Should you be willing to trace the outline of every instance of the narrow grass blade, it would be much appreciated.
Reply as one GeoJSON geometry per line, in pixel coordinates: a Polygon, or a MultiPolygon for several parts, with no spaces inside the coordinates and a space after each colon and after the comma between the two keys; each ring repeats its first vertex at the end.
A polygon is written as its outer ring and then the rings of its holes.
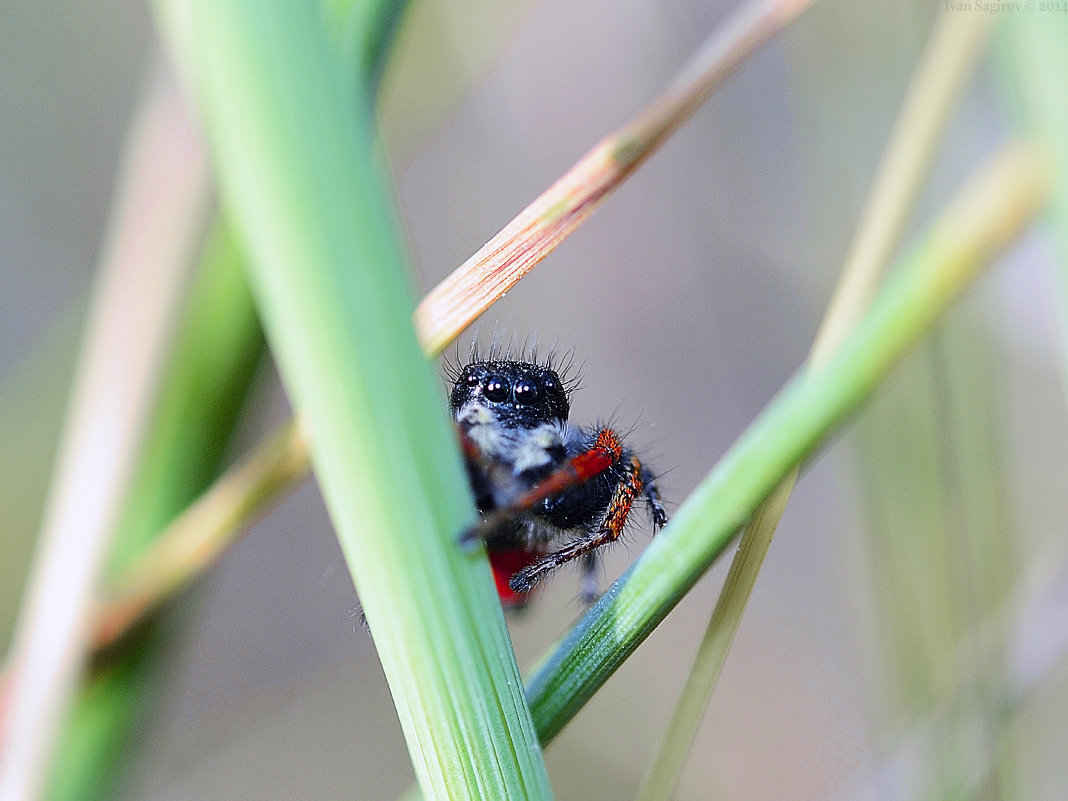
{"type": "Polygon", "coordinates": [[[812,449],[866,399],[908,348],[915,344],[990,259],[1014,237],[1048,196],[1050,166],[1046,153],[1026,144],[1008,146],[976,176],[907,258],[858,329],[818,372],[801,372],[775,398],[677,512],[673,520],[624,575],[541,664],[527,685],[532,712],[543,743],[551,740],[703,574],[757,507],[812,449]]]}
{"type": "Polygon", "coordinates": [[[364,104],[352,104],[313,9],[296,0],[265,5],[251,0],[162,0],[156,5],[193,80],[226,202],[249,248],[252,282],[267,334],[292,402],[310,429],[316,474],[354,580],[390,687],[419,782],[428,797],[548,798],[551,793],[491,577],[484,559],[460,550],[456,537],[474,516],[455,439],[439,399],[436,381],[412,331],[406,267],[390,216],[391,203],[380,182],[364,104]]]}
{"type": "Polygon", "coordinates": [[[406,0],[382,2],[366,2],[362,0],[321,0],[322,9],[327,21],[327,28],[336,42],[342,63],[342,72],[351,82],[352,92],[358,95],[362,92],[361,87],[371,87],[374,92],[379,85],[399,27],[410,4],[406,0]]]}
{"type": "Polygon", "coordinates": [[[39,794],[47,764],[87,651],[89,609],[157,389],[159,363],[175,320],[189,257],[202,225],[207,199],[207,167],[193,137],[170,141],[180,130],[173,123],[177,107],[174,88],[157,79],[155,90],[141,110],[126,151],[122,187],[101,261],[100,272],[30,582],[22,606],[10,657],[10,696],[0,768],[0,797],[33,799],[39,794]],[[156,159],[160,144],[184,156],[163,160],[156,159]],[[172,189],[161,196],[159,185],[172,189]]]}
{"type": "MultiPolygon", "coordinates": [[[[886,150],[833,297],[811,349],[809,367],[817,371],[855,327],[869,307],[934,156],[936,145],[976,64],[992,24],[988,15],[946,14],[939,19],[925,55],[918,68],[886,150]]],[[[638,797],[644,801],[668,799],[676,786],[709,700],[718,680],[764,559],[799,473],[796,466],[761,506],[744,528],[737,552],[661,744],[638,797]]]]}
{"type": "Polygon", "coordinates": [[[693,113],[741,62],[794,20],[814,0],[750,0],[704,44],[667,89],[621,129],[605,138],[468,260],[429,293],[415,311],[415,325],[425,349],[436,356],[459,333],[545,257],[576,228],[693,113]]]}
{"type": "MultiPolygon", "coordinates": [[[[225,226],[216,225],[202,253],[176,337],[168,356],[160,392],[115,536],[107,571],[108,579],[129,569],[146,549],[152,551],[156,534],[219,473],[229,438],[237,423],[249,388],[263,358],[265,346],[234,241],[225,226]]],[[[158,650],[152,623],[106,660],[95,663],[85,678],[52,766],[46,797],[66,801],[100,798],[110,793],[125,764],[125,754],[142,710],[149,708],[143,697],[152,678],[152,657],[158,650]]],[[[99,649],[98,598],[90,620],[90,642],[99,649]]]]}
{"type": "Polygon", "coordinates": [[[308,466],[306,445],[298,425],[291,424],[279,430],[247,459],[230,470],[159,535],[141,555],[109,585],[95,607],[91,629],[94,649],[101,650],[111,646],[149,613],[157,609],[162,602],[203,572],[262,512],[268,499],[277,500],[282,497],[281,489],[294,486],[294,479],[306,475],[308,466]]]}

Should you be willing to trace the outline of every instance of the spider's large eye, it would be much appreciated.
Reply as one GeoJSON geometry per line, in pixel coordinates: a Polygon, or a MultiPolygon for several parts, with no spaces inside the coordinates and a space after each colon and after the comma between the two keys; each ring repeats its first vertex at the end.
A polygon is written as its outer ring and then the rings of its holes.
{"type": "Polygon", "coordinates": [[[514,395],[517,403],[525,405],[530,405],[536,403],[540,394],[537,386],[534,382],[526,380],[520,380],[516,385],[514,389],[514,395]]]}
{"type": "Polygon", "coordinates": [[[489,376],[485,382],[483,392],[484,396],[491,402],[500,402],[508,399],[510,392],[510,388],[506,380],[500,376],[489,376]]]}

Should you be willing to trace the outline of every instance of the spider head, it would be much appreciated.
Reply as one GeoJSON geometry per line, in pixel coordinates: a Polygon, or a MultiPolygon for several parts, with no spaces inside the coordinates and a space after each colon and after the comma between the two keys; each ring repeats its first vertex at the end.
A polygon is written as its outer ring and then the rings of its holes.
{"type": "Polygon", "coordinates": [[[450,396],[450,411],[457,422],[465,426],[494,424],[509,428],[531,429],[547,423],[565,423],[570,410],[566,387],[557,372],[549,367],[528,362],[504,360],[473,361],[459,371],[450,396]]]}

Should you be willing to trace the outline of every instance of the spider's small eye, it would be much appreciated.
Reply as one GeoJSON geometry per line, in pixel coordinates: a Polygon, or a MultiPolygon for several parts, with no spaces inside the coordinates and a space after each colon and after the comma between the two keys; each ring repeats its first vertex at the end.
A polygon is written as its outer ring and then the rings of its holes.
{"type": "Polygon", "coordinates": [[[526,405],[530,405],[536,403],[538,399],[539,393],[538,387],[532,382],[528,381],[521,381],[514,387],[514,394],[516,402],[526,405]]]}
{"type": "Polygon", "coordinates": [[[510,388],[506,380],[499,376],[491,376],[486,379],[483,391],[484,396],[491,402],[500,402],[506,400],[509,396],[510,392],[510,388]]]}
{"type": "Polygon", "coordinates": [[[468,373],[463,377],[463,382],[469,387],[473,387],[477,385],[479,380],[477,376],[473,373],[468,373]]]}

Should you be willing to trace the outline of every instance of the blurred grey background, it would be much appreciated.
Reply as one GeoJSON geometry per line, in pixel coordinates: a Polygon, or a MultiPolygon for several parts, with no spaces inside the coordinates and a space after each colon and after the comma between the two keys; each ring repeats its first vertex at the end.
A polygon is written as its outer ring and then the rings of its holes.
{"type": "MultiPolygon", "coordinates": [[[[635,428],[632,441],[664,475],[661,490],[673,509],[803,361],[837,274],[880,152],[938,4],[825,1],[741,68],[677,135],[553,255],[493,308],[480,325],[484,339],[496,328],[574,349],[585,379],[572,411],[579,423],[610,415],[635,428]]],[[[183,633],[160,676],[159,701],[147,734],[133,747],[125,798],[393,799],[412,779],[393,708],[369,637],[358,624],[358,602],[315,487],[310,483],[259,524],[182,606],[183,633]]],[[[488,2],[428,0],[413,9],[383,101],[384,134],[419,283],[426,290],[458,265],[593,145],[657,93],[734,4],[683,0],[545,0],[500,8],[488,2]]],[[[143,3],[109,0],[96,4],[3,2],[0,12],[0,406],[8,489],[29,510],[42,495],[127,122],[158,50],[143,3]]],[[[911,732],[907,716],[888,729],[863,537],[866,523],[855,438],[847,433],[810,464],[787,510],[677,795],[682,799],[894,798],[911,780],[893,751],[911,732]]],[[[1065,423],[1047,247],[1035,241],[1015,249],[964,306],[1002,366],[997,384],[1013,517],[1026,563],[1064,536],[1065,423]]],[[[644,772],[711,611],[726,565],[717,566],[546,752],[559,799],[628,798],[644,772]]],[[[951,128],[918,218],[925,219],[1003,137],[1007,126],[989,74],[983,70],[951,128]]],[[[529,665],[577,615],[577,577],[564,571],[511,627],[521,667],[529,665]]],[[[1068,709],[1063,679],[1047,699],[1020,797],[1057,798],[1065,776],[1050,764],[1067,743],[1057,710],[1068,709]]],[[[284,415],[284,399],[273,375],[264,375],[250,417],[246,442],[284,415]]],[[[9,618],[30,543],[8,535],[2,611],[9,618]]],[[[643,520],[607,559],[605,582],[617,576],[648,539],[643,520]]],[[[1036,644],[1044,643],[1051,619],[1030,618],[1036,644]]],[[[31,512],[13,510],[8,526],[21,532],[31,512]]],[[[1048,603],[1066,609],[1063,574],[1048,603]]]]}

